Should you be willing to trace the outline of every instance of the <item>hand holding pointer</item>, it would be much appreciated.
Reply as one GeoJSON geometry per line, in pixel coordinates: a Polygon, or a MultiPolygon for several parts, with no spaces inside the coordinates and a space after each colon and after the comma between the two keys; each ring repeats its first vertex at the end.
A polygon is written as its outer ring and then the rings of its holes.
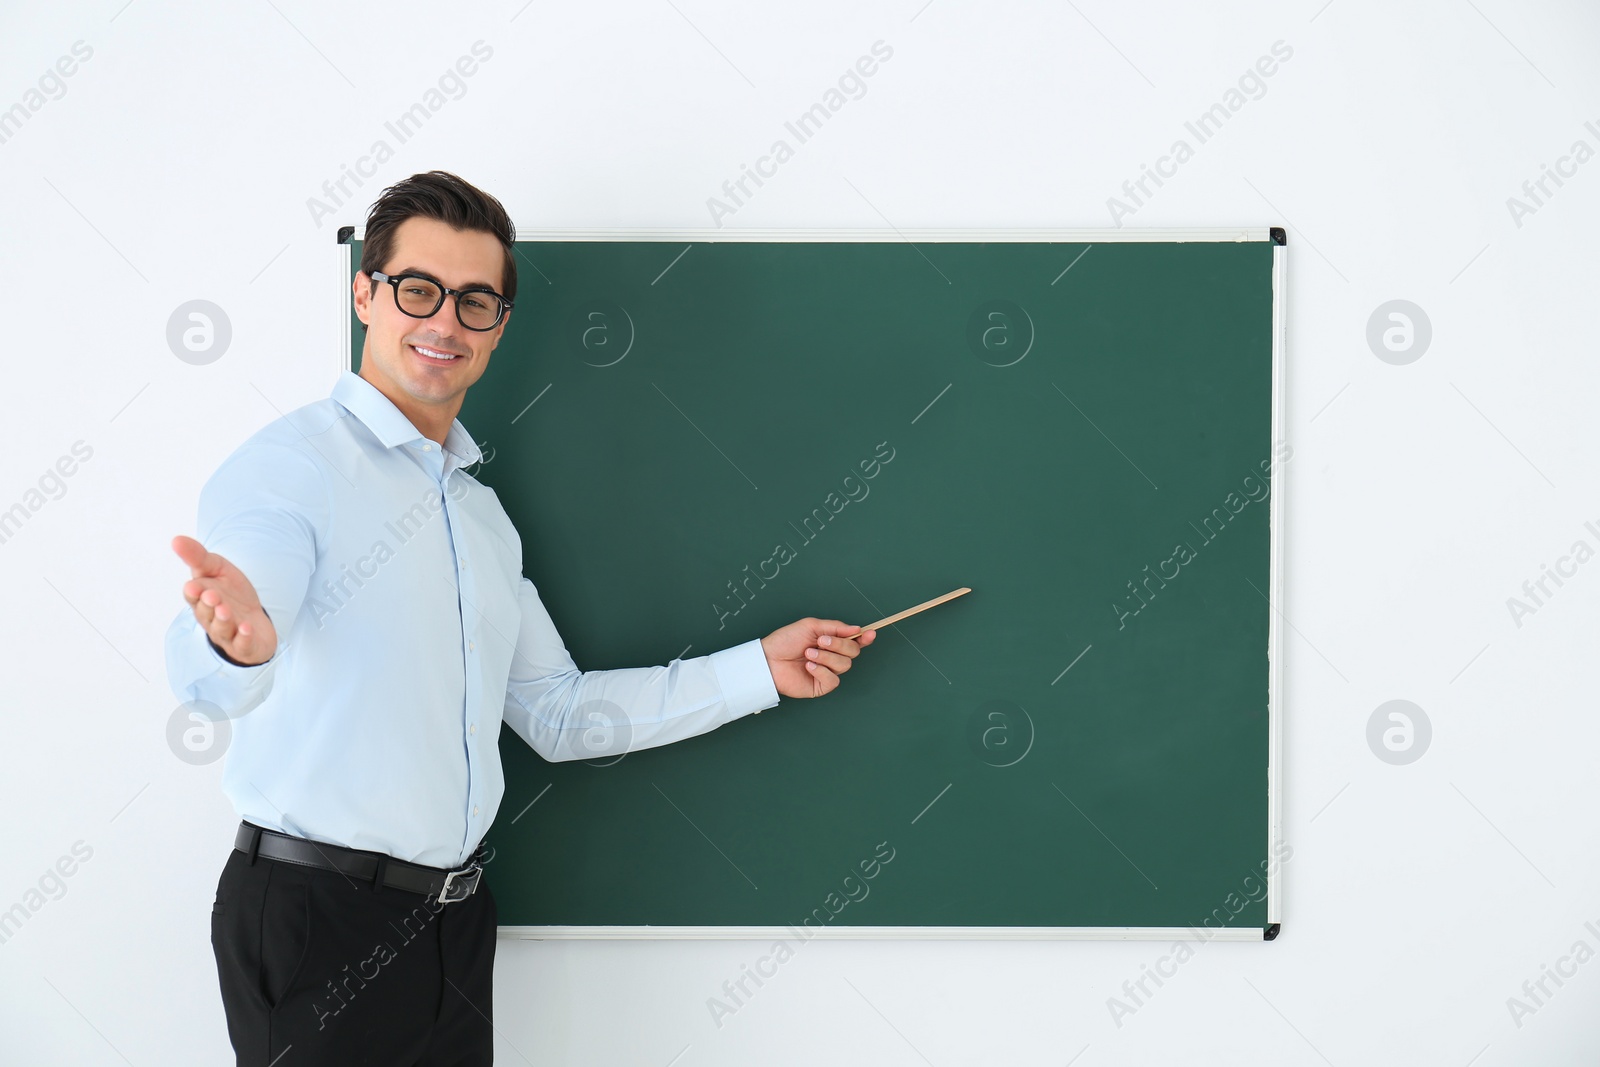
{"type": "Polygon", "coordinates": [[[845,672],[862,649],[875,641],[876,630],[971,591],[969,587],[963,587],[864,627],[854,627],[836,620],[803,619],[781,628],[761,640],[779,695],[799,698],[826,695],[839,685],[839,675],[845,672]]]}

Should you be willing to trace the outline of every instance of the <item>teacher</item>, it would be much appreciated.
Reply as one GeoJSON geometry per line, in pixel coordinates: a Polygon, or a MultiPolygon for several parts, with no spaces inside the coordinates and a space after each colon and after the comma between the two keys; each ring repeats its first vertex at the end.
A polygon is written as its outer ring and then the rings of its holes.
{"type": "MultiPolygon", "coordinates": [[[[224,460],[200,492],[196,538],[176,536],[171,546],[192,573],[181,589],[187,604],[166,633],[166,663],[173,692],[200,712],[233,721],[222,787],[242,820],[218,883],[210,930],[229,1033],[240,1067],[489,1064],[493,1059],[492,984],[497,908],[481,877],[485,838],[505,791],[497,744],[502,721],[548,761],[588,759],[681,741],[792,698],[829,694],[875,634],[837,620],[808,618],[712,654],[650,667],[580,672],[522,566],[521,540],[494,492],[467,472],[483,455],[456,415],[508,326],[517,288],[513,224],[499,201],[452,174],[432,170],[386,188],[369,213],[352,301],[366,332],[359,374],[344,371],[327,399],[298,408],[258,430],[224,460]]],[[[291,328],[278,333],[279,352],[293,354],[305,339],[291,328]]]]}

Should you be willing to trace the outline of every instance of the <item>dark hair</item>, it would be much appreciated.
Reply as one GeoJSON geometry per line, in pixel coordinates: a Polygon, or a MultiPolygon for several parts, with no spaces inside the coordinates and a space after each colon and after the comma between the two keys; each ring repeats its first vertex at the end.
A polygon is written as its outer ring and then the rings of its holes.
{"type": "Polygon", "coordinates": [[[394,233],[401,223],[411,217],[425,217],[443,222],[459,230],[476,230],[490,233],[500,240],[504,254],[502,295],[514,302],[517,286],[517,274],[513,246],[515,239],[514,226],[500,201],[453,174],[441,169],[412,175],[383,190],[368,215],[363,241],[361,270],[367,273],[382,271],[393,253],[394,233]]]}

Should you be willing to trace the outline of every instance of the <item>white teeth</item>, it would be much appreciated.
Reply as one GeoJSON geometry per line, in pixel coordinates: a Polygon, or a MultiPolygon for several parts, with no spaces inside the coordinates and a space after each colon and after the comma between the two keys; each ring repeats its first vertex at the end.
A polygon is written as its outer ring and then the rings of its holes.
{"type": "Polygon", "coordinates": [[[422,354],[437,359],[446,360],[460,358],[459,356],[453,354],[445,353],[420,346],[414,346],[412,347],[422,354]]]}

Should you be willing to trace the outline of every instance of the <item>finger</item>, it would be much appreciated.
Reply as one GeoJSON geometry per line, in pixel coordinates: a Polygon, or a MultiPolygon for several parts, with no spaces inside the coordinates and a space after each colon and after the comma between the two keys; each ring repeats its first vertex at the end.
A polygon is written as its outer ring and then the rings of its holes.
{"type": "Polygon", "coordinates": [[[828,635],[824,635],[818,638],[818,645],[822,648],[843,655],[853,657],[859,653],[859,646],[853,639],[828,635]]]}
{"type": "Polygon", "coordinates": [[[828,693],[839,684],[838,677],[830,670],[813,662],[807,661],[806,666],[807,670],[811,673],[820,693],[828,693]]]}
{"type": "Polygon", "coordinates": [[[206,593],[211,590],[203,587],[192,596],[185,594],[196,617],[202,624],[209,627],[214,615],[215,601],[206,599],[206,593]]]}
{"type": "Polygon", "coordinates": [[[210,637],[220,645],[232,640],[235,628],[234,622],[217,614],[217,607],[207,604],[203,600],[196,606],[195,613],[210,637]]]}
{"type": "Polygon", "coordinates": [[[832,635],[836,637],[848,636],[854,638],[862,631],[858,625],[844,623],[838,620],[828,619],[820,619],[815,622],[815,629],[818,635],[832,635]]]}
{"type": "Polygon", "coordinates": [[[195,599],[202,600],[210,606],[214,604],[215,598],[204,597],[206,593],[215,589],[213,581],[202,579],[192,579],[184,585],[186,592],[191,592],[195,599]]]}
{"type": "Polygon", "coordinates": [[[204,590],[196,601],[193,608],[195,616],[210,637],[218,646],[228,648],[234,639],[238,627],[232,613],[216,591],[208,588],[204,590]]]}
{"type": "Polygon", "coordinates": [[[831,651],[812,648],[808,648],[805,653],[808,660],[825,667],[837,674],[848,670],[852,661],[847,657],[831,651]]]}
{"type": "Polygon", "coordinates": [[[239,647],[238,634],[237,628],[233,624],[214,621],[206,628],[207,636],[216,646],[228,652],[233,658],[241,660],[246,658],[247,650],[239,647]]]}
{"type": "Polygon", "coordinates": [[[215,617],[219,620],[237,624],[240,614],[228,596],[218,587],[210,586],[201,594],[201,599],[212,606],[215,617]]]}
{"type": "Polygon", "coordinates": [[[197,597],[201,602],[212,608],[214,611],[226,603],[227,599],[220,588],[211,580],[200,580],[201,590],[197,597]]]}
{"type": "Polygon", "coordinates": [[[204,547],[196,539],[183,535],[177,535],[172,538],[170,545],[174,552],[187,564],[193,565],[190,561],[198,553],[204,553],[204,547]]]}
{"type": "Polygon", "coordinates": [[[214,609],[216,605],[224,601],[226,596],[217,580],[208,578],[196,578],[186,582],[182,588],[185,599],[192,607],[198,602],[203,602],[206,606],[214,609]]]}
{"type": "Polygon", "coordinates": [[[220,573],[220,565],[222,557],[208,551],[198,540],[179,534],[171,542],[173,549],[185,563],[191,567],[194,577],[205,575],[213,576],[220,573]]]}

